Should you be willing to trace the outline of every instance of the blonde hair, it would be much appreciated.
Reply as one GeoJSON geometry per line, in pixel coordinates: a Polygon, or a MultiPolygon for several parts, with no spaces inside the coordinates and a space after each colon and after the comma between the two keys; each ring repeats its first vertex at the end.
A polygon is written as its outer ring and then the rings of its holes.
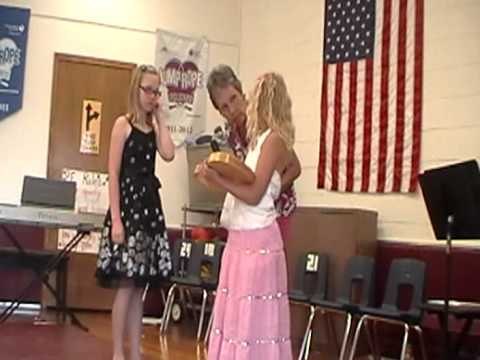
{"type": "Polygon", "coordinates": [[[247,110],[247,135],[250,149],[254,148],[258,138],[262,133],[268,129],[277,132],[282,139],[289,150],[293,148],[295,130],[292,121],[292,115],[291,111],[292,105],[290,97],[287,90],[285,82],[281,75],[277,73],[271,72],[263,75],[259,78],[253,90],[250,95],[247,110]]]}
{"type": "Polygon", "coordinates": [[[158,70],[152,65],[139,65],[134,71],[130,84],[128,98],[127,119],[132,122],[134,122],[138,120],[142,112],[140,104],[139,95],[140,90],[141,82],[143,78],[144,74],[151,74],[156,75],[160,78],[160,74],[158,70]]]}

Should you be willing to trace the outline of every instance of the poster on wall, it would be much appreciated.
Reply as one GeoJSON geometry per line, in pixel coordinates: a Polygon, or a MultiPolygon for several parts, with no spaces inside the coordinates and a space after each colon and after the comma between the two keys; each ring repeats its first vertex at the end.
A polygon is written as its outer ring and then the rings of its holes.
{"type": "Polygon", "coordinates": [[[21,109],[23,100],[23,90],[28,30],[30,15],[30,9],[4,6],[0,6],[0,120],[21,109]]]}
{"type": "Polygon", "coordinates": [[[162,78],[162,94],[165,94],[164,103],[168,110],[167,125],[171,133],[174,143],[178,146],[184,143],[186,138],[191,138],[203,132],[206,124],[206,80],[208,65],[209,46],[206,38],[191,38],[157,29],[156,60],[156,65],[160,70],[162,78]]]}
{"type": "Polygon", "coordinates": [[[99,101],[86,99],[88,100],[83,100],[82,113],[80,148],[80,153],[89,154],[99,154],[100,148],[100,140],[101,118],[102,103],[99,101]]]}
{"type": "MultiPolygon", "coordinates": [[[[75,203],[75,211],[80,212],[87,213],[106,214],[108,207],[108,173],[90,172],[73,169],[62,169],[62,179],[75,182],[77,189],[75,203]]],[[[101,232],[93,232],[88,235],[86,235],[74,250],[75,252],[86,253],[98,253],[101,232]]],[[[76,230],[64,229],[60,229],[58,233],[58,249],[63,249],[76,234],[76,230]]]]}

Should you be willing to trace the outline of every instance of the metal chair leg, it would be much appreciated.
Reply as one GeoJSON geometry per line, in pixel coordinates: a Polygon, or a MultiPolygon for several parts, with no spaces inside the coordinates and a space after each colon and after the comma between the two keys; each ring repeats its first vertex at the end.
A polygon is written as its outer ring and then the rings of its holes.
{"type": "Polygon", "coordinates": [[[419,342],[423,360],[427,360],[427,354],[425,346],[425,344],[423,336],[423,332],[420,326],[416,325],[415,327],[414,325],[414,329],[417,333],[419,338],[419,342]]]}
{"type": "Polygon", "coordinates": [[[208,343],[209,337],[212,330],[214,315],[213,309],[212,312],[211,312],[207,328],[204,339],[204,344],[207,345],[208,343]]]}
{"type": "Polygon", "coordinates": [[[307,340],[307,341],[305,349],[304,360],[308,360],[309,356],[310,349],[311,345],[312,331],[311,327],[308,333],[307,340]]]}
{"type": "Polygon", "coordinates": [[[300,352],[298,358],[298,360],[304,360],[305,358],[306,347],[308,339],[308,335],[312,325],[313,320],[315,316],[315,307],[311,305],[310,306],[310,314],[305,333],[303,338],[301,347],[300,352]]]}
{"type": "Polygon", "coordinates": [[[346,313],[346,320],[345,329],[342,341],[342,343],[339,356],[339,360],[343,360],[345,358],[345,354],[351,326],[352,320],[352,316],[350,313],[346,313]]]}
{"type": "Polygon", "coordinates": [[[168,306],[170,299],[171,290],[173,286],[173,283],[168,290],[168,294],[164,302],[164,306],[159,330],[160,334],[164,332],[164,327],[167,314],[168,310],[168,306]]]}
{"type": "Polygon", "coordinates": [[[404,360],[407,348],[409,331],[410,327],[408,326],[410,325],[404,324],[404,335],[403,340],[401,353],[400,360],[404,360]]]}
{"type": "Polygon", "coordinates": [[[198,342],[201,336],[201,333],[203,329],[204,316],[205,314],[206,302],[208,294],[206,290],[204,289],[202,289],[203,298],[202,299],[202,303],[199,321],[197,332],[197,340],[198,342]]]}
{"type": "MultiPolygon", "coordinates": [[[[173,308],[175,301],[175,291],[174,291],[178,286],[177,284],[173,284],[175,285],[172,290],[172,294],[170,298],[170,304],[169,302],[167,317],[165,321],[165,332],[166,332],[170,321],[173,308]]],[[[180,287],[179,289],[181,289],[180,287]]]]}
{"type": "MultiPolygon", "coordinates": [[[[204,343],[207,344],[212,329],[214,316],[214,305],[212,307],[212,308],[207,328],[204,339],[204,343]]],[[[214,291],[212,295],[213,295],[213,305],[214,303],[215,304],[216,291],[214,291]]]]}
{"type": "Polygon", "coordinates": [[[363,324],[366,318],[366,316],[362,316],[359,321],[356,328],[354,338],[352,344],[351,350],[349,356],[349,360],[354,360],[355,353],[357,345],[360,332],[363,326],[363,324]]]}
{"type": "Polygon", "coordinates": [[[167,327],[171,312],[171,306],[172,308],[175,295],[174,297],[174,291],[177,285],[175,284],[176,283],[172,284],[168,292],[167,298],[162,318],[162,322],[160,328],[160,332],[162,333],[166,332],[167,327]]]}
{"type": "Polygon", "coordinates": [[[166,330],[166,327],[167,319],[169,315],[170,311],[170,304],[172,303],[173,299],[175,296],[175,290],[174,290],[176,286],[174,283],[168,290],[167,297],[167,302],[165,303],[165,307],[162,318],[162,324],[161,328],[163,334],[166,330]]]}
{"type": "Polygon", "coordinates": [[[168,295],[165,302],[164,301],[164,306],[162,314],[161,319],[159,330],[159,332],[161,335],[164,331],[164,327],[167,311],[168,313],[168,307],[169,299],[168,295]]]}
{"type": "Polygon", "coordinates": [[[148,281],[143,291],[142,296],[142,302],[144,302],[149,289],[149,287],[150,283],[148,281]]]}

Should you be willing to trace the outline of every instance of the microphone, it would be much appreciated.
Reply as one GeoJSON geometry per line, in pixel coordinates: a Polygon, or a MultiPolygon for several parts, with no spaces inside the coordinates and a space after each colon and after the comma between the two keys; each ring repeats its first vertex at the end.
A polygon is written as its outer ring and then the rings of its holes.
{"type": "Polygon", "coordinates": [[[207,144],[211,142],[212,136],[210,135],[201,135],[203,136],[199,136],[195,141],[195,144],[198,145],[202,145],[207,144]]]}
{"type": "Polygon", "coordinates": [[[210,141],[210,145],[212,152],[216,152],[220,151],[220,147],[217,141],[213,139],[210,141]]]}

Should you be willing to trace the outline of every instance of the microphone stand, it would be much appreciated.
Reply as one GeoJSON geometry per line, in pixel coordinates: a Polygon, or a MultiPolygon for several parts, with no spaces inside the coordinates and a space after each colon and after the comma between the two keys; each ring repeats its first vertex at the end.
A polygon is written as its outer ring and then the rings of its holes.
{"type": "Polygon", "coordinates": [[[449,321],[449,304],[451,293],[451,278],[452,256],[452,247],[451,243],[452,237],[452,228],[454,221],[454,216],[450,214],[447,218],[446,248],[446,287],[445,291],[444,312],[444,325],[445,359],[450,360],[451,349],[450,346],[449,321]]]}

